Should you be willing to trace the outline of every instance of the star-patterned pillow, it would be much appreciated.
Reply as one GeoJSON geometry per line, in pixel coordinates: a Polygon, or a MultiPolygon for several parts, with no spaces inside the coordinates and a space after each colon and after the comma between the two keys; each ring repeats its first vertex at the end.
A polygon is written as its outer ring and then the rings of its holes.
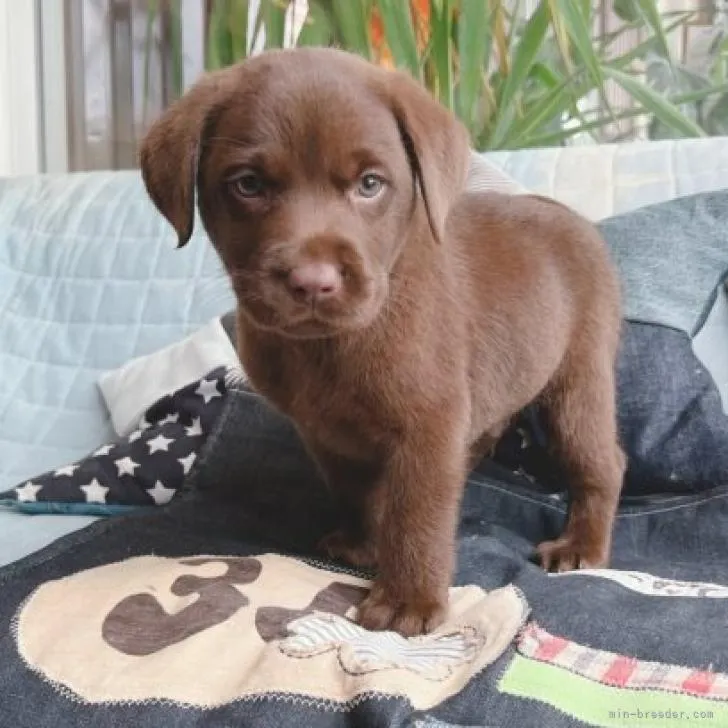
{"type": "Polygon", "coordinates": [[[202,378],[158,400],[146,411],[135,429],[126,437],[100,447],[83,459],[35,477],[0,495],[0,504],[13,507],[26,512],[66,512],[99,515],[110,515],[134,508],[163,505],[169,502],[183,485],[223,408],[229,385],[239,373],[227,367],[218,367],[202,378]]]}

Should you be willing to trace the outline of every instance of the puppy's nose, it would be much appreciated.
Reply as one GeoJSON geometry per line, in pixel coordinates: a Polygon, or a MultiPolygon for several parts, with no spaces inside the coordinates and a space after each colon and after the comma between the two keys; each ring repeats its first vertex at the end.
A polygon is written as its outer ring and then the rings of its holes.
{"type": "Polygon", "coordinates": [[[292,294],[298,299],[309,300],[328,298],[340,293],[343,283],[341,274],[336,266],[330,263],[322,262],[314,262],[301,265],[290,271],[287,282],[292,294]]]}

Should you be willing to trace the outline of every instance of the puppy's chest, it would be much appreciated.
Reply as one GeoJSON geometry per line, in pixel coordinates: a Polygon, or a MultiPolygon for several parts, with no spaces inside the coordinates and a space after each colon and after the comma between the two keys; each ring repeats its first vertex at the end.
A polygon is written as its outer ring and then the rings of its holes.
{"type": "Polygon", "coordinates": [[[310,382],[292,395],[290,402],[290,415],[306,438],[327,449],[347,457],[366,460],[377,459],[389,449],[397,438],[400,430],[399,417],[393,414],[388,406],[386,393],[378,389],[373,391],[370,386],[340,378],[330,380],[326,385],[319,381],[310,382]]]}
{"type": "Polygon", "coordinates": [[[275,406],[291,418],[306,440],[345,456],[368,459],[379,456],[397,437],[401,429],[400,417],[389,386],[383,385],[382,378],[346,362],[342,363],[326,356],[303,356],[289,351],[276,353],[266,357],[264,366],[257,362],[252,368],[246,367],[253,386],[275,406]]]}

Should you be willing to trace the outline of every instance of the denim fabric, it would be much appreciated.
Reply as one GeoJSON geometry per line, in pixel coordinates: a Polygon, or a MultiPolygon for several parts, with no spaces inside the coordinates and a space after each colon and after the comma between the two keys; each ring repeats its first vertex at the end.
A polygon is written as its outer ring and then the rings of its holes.
{"type": "Polygon", "coordinates": [[[624,330],[618,368],[618,408],[621,440],[629,456],[629,467],[626,480],[627,493],[664,493],[711,489],[720,485],[728,485],[728,416],[724,410],[718,388],[713,378],[694,353],[688,335],[663,327],[631,323],[624,330]]]}
{"type": "MultiPolygon", "coordinates": [[[[716,382],[694,353],[689,337],[681,331],[651,324],[626,322],[623,330],[621,347],[617,364],[618,416],[621,443],[628,457],[624,496],[703,492],[728,483],[728,420],[716,382]]],[[[540,486],[557,490],[564,482],[557,463],[549,454],[547,433],[537,410],[532,409],[526,412],[498,446],[496,457],[500,463],[515,470],[520,468],[534,477],[540,486]],[[524,447],[523,432],[528,436],[524,447]]]]}
{"type": "Polygon", "coordinates": [[[728,289],[724,286],[718,289],[715,303],[708,316],[704,325],[692,340],[693,349],[696,355],[705,366],[715,381],[721,395],[724,411],[728,414],[728,347],[726,343],[728,339],[728,289]]]}
{"type": "Polygon", "coordinates": [[[715,290],[728,272],[728,246],[725,241],[728,222],[728,195],[725,190],[679,198],[606,219],[598,224],[610,247],[622,281],[625,315],[628,319],[670,326],[694,335],[706,316],[715,290]]]}
{"type": "MultiPolygon", "coordinates": [[[[289,422],[247,391],[232,394],[218,430],[208,441],[196,474],[178,500],[165,507],[99,522],[0,572],[0,680],[1,694],[0,728],[62,728],[86,724],[99,728],[133,725],[139,728],[257,726],[264,728],[439,725],[514,728],[584,728],[584,723],[539,701],[517,698],[498,689],[499,680],[512,662],[512,649],[469,682],[465,689],[425,713],[415,712],[405,698],[368,698],[349,710],[287,702],[272,697],[236,702],[209,711],[171,703],[87,704],[50,685],[25,667],[17,653],[10,624],[20,605],[37,585],[92,567],[138,555],[256,554],[271,551],[314,558],[313,543],[332,526],[332,512],[324,488],[289,422]]],[[[532,618],[551,633],[594,647],[649,660],[728,672],[728,633],[725,629],[725,599],[680,598],[640,594],[600,577],[584,575],[549,576],[531,562],[535,543],[558,534],[566,517],[564,503],[526,487],[527,482],[492,465],[483,465],[470,479],[462,505],[456,583],[478,585],[487,590],[514,582],[523,592],[532,608],[532,618]]],[[[703,495],[659,499],[623,506],[615,530],[614,567],[644,571],[667,578],[728,584],[728,528],[728,488],[703,495]]]]}

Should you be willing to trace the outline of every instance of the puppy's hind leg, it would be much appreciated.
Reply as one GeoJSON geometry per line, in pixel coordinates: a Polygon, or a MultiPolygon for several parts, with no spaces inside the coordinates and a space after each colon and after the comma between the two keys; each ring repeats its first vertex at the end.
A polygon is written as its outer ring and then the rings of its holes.
{"type": "Polygon", "coordinates": [[[608,564],[613,526],[622,485],[626,461],[618,442],[616,413],[614,359],[608,347],[591,347],[586,357],[570,357],[546,394],[545,405],[551,437],[555,446],[555,454],[566,471],[569,482],[569,508],[565,529],[560,538],[539,544],[537,550],[544,568],[550,571],[566,571],[576,568],[600,568],[608,564]]]}

